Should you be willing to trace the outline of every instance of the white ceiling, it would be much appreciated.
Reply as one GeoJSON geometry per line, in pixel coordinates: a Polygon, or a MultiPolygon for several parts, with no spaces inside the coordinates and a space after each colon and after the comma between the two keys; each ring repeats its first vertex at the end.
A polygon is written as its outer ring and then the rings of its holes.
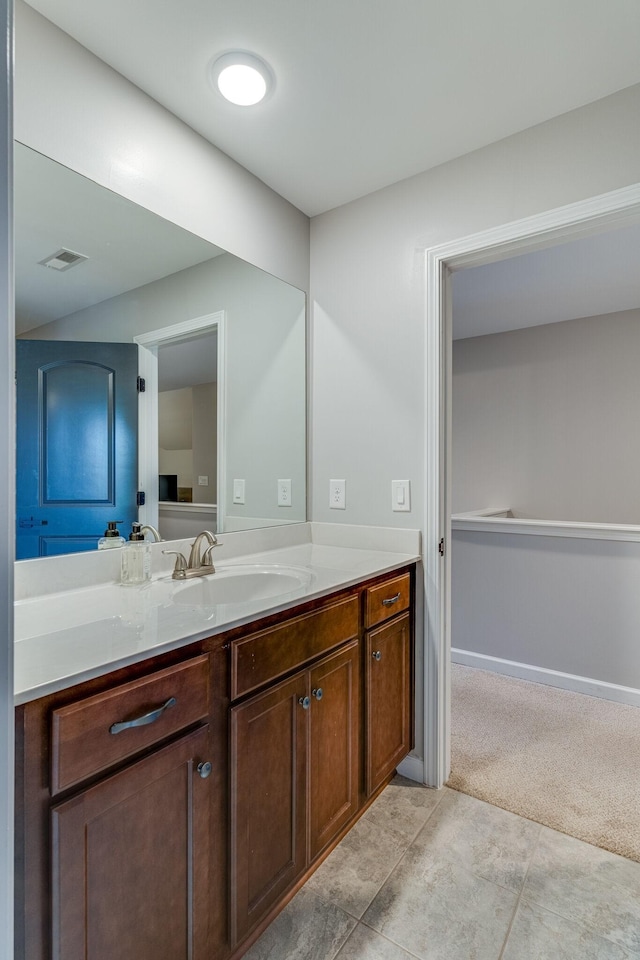
{"type": "Polygon", "coordinates": [[[640,308],[640,225],[636,224],[482,266],[464,269],[453,274],[453,339],[477,336],[543,324],[640,308]]]}
{"type": "Polygon", "coordinates": [[[602,97],[640,81],[640,3],[636,0],[457,0],[456,4],[433,0],[223,0],[29,0],[34,7],[308,215],[314,215],[602,97]],[[233,49],[250,50],[267,60],[276,75],[276,88],[266,103],[252,108],[231,107],[209,88],[206,68],[213,57],[233,49]]]}

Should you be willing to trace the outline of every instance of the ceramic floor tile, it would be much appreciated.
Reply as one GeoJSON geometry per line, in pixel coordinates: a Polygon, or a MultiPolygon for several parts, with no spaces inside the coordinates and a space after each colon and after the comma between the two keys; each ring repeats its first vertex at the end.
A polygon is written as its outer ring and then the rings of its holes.
{"type": "Polygon", "coordinates": [[[402,833],[409,839],[413,839],[426,822],[445,794],[446,790],[434,790],[402,777],[396,776],[364,814],[365,818],[384,827],[392,825],[395,830],[402,833]]]}
{"type": "Polygon", "coordinates": [[[618,945],[599,936],[593,929],[563,918],[537,905],[521,901],[501,960],[630,960],[637,957],[618,945]]]}
{"type": "Polygon", "coordinates": [[[371,928],[359,923],[337,955],[336,960],[414,960],[415,955],[411,954],[382,936],[371,928]]]}
{"type": "Polygon", "coordinates": [[[544,828],[529,869],[522,896],[528,901],[537,903],[566,918],[588,926],[601,936],[623,947],[635,955],[640,955],[640,902],[637,864],[565,835],[544,828]]]}
{"type": "Polygon", "coordinates": [[[540,825],[461,793],[448,789],[412,846],[424,851],[424,855],[441,854],[458,863],[473,873],[516,892],[520,891],[541,830],[540,825]]]}
{"type": "Polygon", "coordinates": [[[411,847],[395,869],[365,914],[363,920],[368,925],[423,960],[498,960],[517,901],[517,896],[509,890],[476,876],[442,855],[425,857],[423,851],[411,847]]]}
{"type": "Polygon", "coordinates": [[[304,886],[244,956],[244,960],[333,960],[357,922],[338,908],[320,899],[304,886]]]}
{"type": "Polygon", "coordinates": [[[539,849],[537,859],[543,859],[553,865],[555,870],[562,870],[564,877],[573,878],[587,872],[607,883],[615,883],[627,889],[640,899],[640,863],[623,857],[546,827],[542,827],[539,849]]]}
{"type": "Polygon", "coordinates": [[[409,841],[403,833],[396,832],[393,824],[383,827],[362,817],[307,882],[306,887],[355,917],[360,918],[382,885],[409,845],[409,841]]]}

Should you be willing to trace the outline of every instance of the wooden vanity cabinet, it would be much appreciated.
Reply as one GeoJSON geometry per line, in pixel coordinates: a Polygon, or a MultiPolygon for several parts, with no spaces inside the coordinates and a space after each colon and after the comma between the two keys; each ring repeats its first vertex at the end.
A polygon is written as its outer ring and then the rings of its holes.
{"type": "MultiPolygon", "coordinates": [[[[360,657],[358,599],[356,595],[335,605],[290,622],[280,634],[276,670],[299,665],[301,646],[287,642],[302,632],[307,639],[303,650],[317,652],[338,647],[284,681],[267,682],[264,690],[231,707],[230,727],[230,807],[231,841],[230,872],[232,946],[241,943],[356,814],[359,806],[359,755],[360,657]]],[[[245,686],[232,667],[232,689],[245,686]]],[[[239,642],[246,648],[254,638],[246,638],[239,642]]],[[[242,661],[232,650],[232,665],[242,661]]]]}
{"type": "Polygon", "coordinates": [[[365,594],[365,624],[368,628],[365,633],[364,651],[365,721],[365,793],[368,798],[393,772],[398,764],[410,751],[412,744],[413,721],[412,698],[413,681],[411,581],[410,572],[368,588],[365,594]]]}
{"type": "Polygon", "coordinates": [[[24,705],[17,710],[16,821],[16,957],[28,960],[110,960],[114,957],[162,960],[209,960],[212,943],[225,941],[211,896],[212,881],[225,882],[226,862],[214,850],[214,811],[219,804],[220,778],[214,773],[215,745],[221,734],[209,716],[213,695],[211,656],[201,646],[188,650],[159,659],[158,668],[148,673],[152,660],[24,705]]]}
{"type": "Polygon", "coordinates": [[[210,848],[210,785],[197,768],[208,755],[208,727],[204,727],[168,746],[154,750],[148,756],[51,808],[52,866],[52,960],[111,960],[115,957],[166,960],[209,960],[208,903],[210,848]]]}

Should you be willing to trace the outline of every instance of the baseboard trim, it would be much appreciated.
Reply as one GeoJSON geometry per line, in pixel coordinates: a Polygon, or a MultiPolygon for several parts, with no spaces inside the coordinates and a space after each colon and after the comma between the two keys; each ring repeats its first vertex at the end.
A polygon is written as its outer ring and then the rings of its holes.
{"type": "Polygon", "coordinates": [[[425,777],[424,759],[409,755],[397,766],[397,773],[407,778],[420,783],[425,783],[425,777]]]}
{"type": "Polygon", "coordinates": [[[451,658],[452,662],[534,682],[545,684],[569,691],[576,692],[634,706],[640,706],[640,690],[532,665],[468,651],[457,648],[451,648],[451,658]]]}

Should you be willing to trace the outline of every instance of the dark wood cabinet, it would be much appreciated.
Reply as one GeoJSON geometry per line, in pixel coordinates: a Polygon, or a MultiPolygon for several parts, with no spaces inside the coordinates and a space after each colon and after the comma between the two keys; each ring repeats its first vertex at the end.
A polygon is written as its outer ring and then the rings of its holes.
{"type": "Polygon", "coordinates": [[[355,815],[358,809],[359,710],[360,694],[359,671],[359,643],[353,642],[332,656],[326,658],[311,670],[309,677],[311,704],[308,712],[309,734],[309,862],[313,861],[355,815]]]}
{"type": "Polygon", "coordinates": [[[209,819],[210,785],[207,768],[197,767],[208,761],[208,728],[204,727],[54,806],[51,812],[52,862],[52,960],[112,960],[117,957],[145,960],[204,960],[209,957],[208,914],[210,843],[209,819]]]}
{"type": "Polygon", "coordinates": [[[412,722],[411,709],[411,620],[408,612],[366,633],[365,648],[366,747],[365,756],[366,767],[365,772],[366,792],[369,796],[394,770],[398,764],[408,753],[411,747],[412,722]]]}
{"type": "Polygon", "coordinates": [[[359,642],[355,640],[284,682],[280,682],[231,709],[231,741],[230,760],[231,782],[231,932],[233,945],[240,943],[358,811],[359,703],[359,642]]]}
{"type": "Polygon", "coordinates": [[[230,864],[231,918],[231,941],[238,944],[302,873],[306,865],[307,718],[300,701],[307,695],[305,675],[301,673],[231,710],[230,787],[231,855],[230,864]]]}

